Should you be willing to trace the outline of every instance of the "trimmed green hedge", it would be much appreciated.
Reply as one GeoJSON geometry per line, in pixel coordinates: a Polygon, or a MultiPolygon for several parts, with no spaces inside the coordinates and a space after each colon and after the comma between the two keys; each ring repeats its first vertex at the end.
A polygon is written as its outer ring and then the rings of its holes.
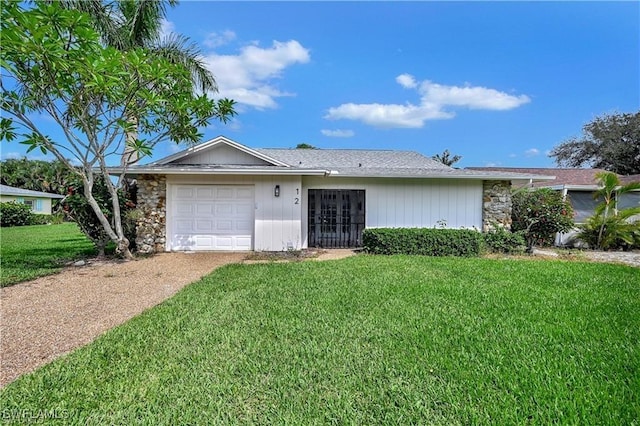
{"type": "Polygon", "coordinates": [[[363,244],[365,251],[374,254],[401,254],[435,256],[459,256],[466,257],[479,256],[483,246],[483,237],[480,232],[468,229],[444,229],[422,228],[373,228],[363,230],[363,244]]]}
{"type": "Polygon", "coordinates": [[[17,226],[25,226],[30,225],[32,216],[31,207],[24,204],[11,201],[12,202],[0,202],[0,226],[4,227],[17,226]]]}
{"type": "Polygon", "coordinates": [[[493,253],[520,254],[524,253],[526,250],[526,242],[522,231],[516,232],[512,232],[501,227],[497,227],[492,230],[483,234],[486,251],[493,253]]]}

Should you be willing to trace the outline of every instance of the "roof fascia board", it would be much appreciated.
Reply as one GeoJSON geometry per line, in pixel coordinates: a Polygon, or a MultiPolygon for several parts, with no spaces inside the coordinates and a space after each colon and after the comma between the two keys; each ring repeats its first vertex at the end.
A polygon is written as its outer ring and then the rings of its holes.
{"type": "Polygon", "coordinates": [[[480,175],[435,173],[427,175],[385,175],[381,174],[375,175],[351,174],[345,173],[341,173],[337,171],[331,171],[329,174],[330,177],[344,177],[355,178],[359,177],[366,178],[409,178],[432,179],[440,179],[444,178],[455,179],[482,180],[511,180],[528,182],[531,181],[541,181],[554,180],[555,176],[547,176],[537,175],[533,176],[523,175],[480,175]]]}
{"type": "MultiPolygon", "coordinates": [[[[287,169],[268,170],[264,169],[228,169],[200,170],[191,168],[169,169],[148,167],[142,168],[130,169],[125,172],[126,175],[154,174],[173,175],[188,174],[192,175],[196,174],[200,175],[306,175],[323,176],[328,174],[328,170],[313,170],[287,169]]],[[[108,168],[109,175],[122,174],[122,168],[108,168]]]]}
{"type": "Polygon", "coordinates": [[[235,149],[277,166],[289,167],[291,166],[236,142],[223,136],[219,136],[206,142],[186,149],[177,153],[164,158],[157,161],[151,164],[164,165],[193,154],[216,146],[220,144],[225,144],[235,149]]]}
{"type": "Polygon", "coordinates": [[[11,196],[23,197],[42,198],[61,199],[65,197],[58,194],[49,193],[38,191],[29,190],[18,188],[15,189],[17,190],[0,191],[0,195],[11,196]]]}

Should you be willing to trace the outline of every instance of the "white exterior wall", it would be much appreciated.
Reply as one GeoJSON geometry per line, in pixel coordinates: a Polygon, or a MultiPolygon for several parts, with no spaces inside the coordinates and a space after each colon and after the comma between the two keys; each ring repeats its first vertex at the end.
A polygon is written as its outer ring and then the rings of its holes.
{"type": "Polygon", "coordinates": [[[211,149],[209,149],[199,153],[193,154],[185,158],[174,161],[174,164],[214,164],[237,165],[266,165],[267,162],[239,150],[226,145],[221,145],[211,149]]]}
{"type": "Polygon", "coordinates": [[[33,197],[27,196],[0,195],[0,202],[18,202],[18,199],[25,200],[31,200],[35,203],[36,200],[41,200],[42,206],[42,210],[37,210],[33,209],[31,213],[38,214],[44,214],[48,215],[52,214],[52,199],[48,198],[33,197]]]}
{"type": "Polygon", "coordinates": [[[308,204],[307,195],[309,189],[342,189],[365,190],[365,228],[388,227],[439,227],[439,221],[445,221],[447,228],[471,228],[482,229],[482,181],[431,179],[386,179],[374,178],[304,177],[302,181],[302,210],[303,216],[302,225],[303,247],[307,248],[308,230],[308,204]]]}
{"type": "Polygon", "coordinates": [[[302,192],[301,180],[300,176],[208,176],[186,175],[168,175],[167,180],[167,240],[166,251],[170,250],[170,236],[173,232],[172,226],[173,220],[172,216],[174,185],[186,184],[254,185],[255,219],[253,237],[253,250],[260,251],[279,251],[302,248],[302,226],[301,222],[302,214],[302,197],[297,192],[302,192]],[[274,197],[274,189],[276,185],[280,185],[280,197],[274,197]]]}

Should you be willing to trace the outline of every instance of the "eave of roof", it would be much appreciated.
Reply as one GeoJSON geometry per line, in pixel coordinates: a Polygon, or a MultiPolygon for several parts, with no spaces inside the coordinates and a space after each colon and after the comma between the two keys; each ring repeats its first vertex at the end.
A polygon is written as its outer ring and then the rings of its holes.
{"type": "MultiPolygon", "coordinates": [[[[176,175],[185,174],[222,175],[318,175],[323,176],[329,173],[323,169],[307,169],[291,168],[275,166],[246,166],[192,165],[148,165],[146,166],[133,166],[128,168],[125,173],[127,175],[156,174],[176,175]]],[[[108,169],[109,174],[122,174],[122,167],[112,167],[108,169]]]]}
{"type": "Polygon", "coordinates": [[[399,178],[425,178],[438,179],[442,178],[453,179],[482,180],[508,180],[525,182],[529,182],[535,180],[552,180],[556,177],[531,174],[500,172],[490,172],[472,171],[464,169],[415,169],[403,168],[399,169],[375,168],[341,168],[331,171],[330,177],[344,177],[399,178]]]}
{"type": "MultiPolygon", "coordinates": [[[[185,165],[168,164],[163,165],[133,166],[127,169],[126,175],[155,174],[177,175],[184,174],[224,175],[290,175],[313,176],[326,176],[336,178],[405,178],[438,179],[496,180],[508,180],[522,182],[528,182],[536,180],[553,180],[554,176],[546,176],[531,174],[473,171],[465,169],[437,169],[415,168],[349,168],[321,169],[290,168],[274,166],[239,166],[185,165]]],[[[110,174],[122,174],[122,168],[113,167],[108,169],[110,174]]]]}
{"type": "Polygon", "coordinates": [[[49,193],[18,188],[13,187],[5,185],[0,185],[0,195],[24,196],[31,197],[48,198],[57,199],[61,199],[65,197],[58,194],[49,193]]]}

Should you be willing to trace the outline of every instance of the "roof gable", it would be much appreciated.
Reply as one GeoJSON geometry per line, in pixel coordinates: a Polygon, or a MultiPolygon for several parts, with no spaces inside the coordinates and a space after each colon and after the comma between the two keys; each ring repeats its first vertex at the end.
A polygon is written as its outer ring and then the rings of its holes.
{"type": "Polygon", "coordinates": [[[226,138],[222,136],[218,136],[210,141],[197,145],[157,161],[152,164],[163,165],[177,164],[186,165],[222,165],[251,166],[278,166],[287,167],[288,165],[257,151],[226,138]]]}

